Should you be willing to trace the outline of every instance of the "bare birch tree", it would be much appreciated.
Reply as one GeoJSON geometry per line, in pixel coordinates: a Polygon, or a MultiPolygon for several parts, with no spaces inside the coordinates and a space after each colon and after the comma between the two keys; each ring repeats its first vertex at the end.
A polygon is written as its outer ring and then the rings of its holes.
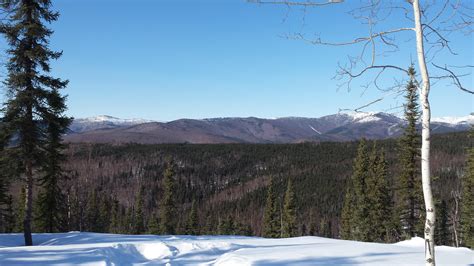
{"type": "MultiPolygon", "coordinates": [[[[419,92],[422,111],[422,133],[421,166],[423,194],[426,208],[426,215],[424,235],[425,239],[425,265],[435,265],[434,231],[435,227],[435,209],[431,185],[430,160],[430,130],[431,110],[429,96],[431,88],[434,83],[444,84],[448,82],[455,87],[467,93],[474,94],[473,90],[463,85],[473,66],[469,65],[451,65],[436,62],[442,52],[453,58],[457,55],[450,43],[451,33],[470,35],[473,31],[473,1],[465,0],[360,0],[356,7],[347,12],[355,19],[366,25],[368,32],[366,36],[360,36],[340,42],[333,42],[325,40],[318,36],[309,38],[303,33],[299,32],[286,35],[288,39],[302,40],[313,45],[340,46],[359,45],[361,49],[360,55],[350,56],[345,64],[339,64],[336,74],[336,78],[341,81],[338,87],[346,87],[349,91],[353,85],[353,81],[362,76],[368,76],[369,83],[362,85],[366,90],[372,87],[382,91],[391,91],[390,95],[399,93],[403,82],[395,81],[393,86],[381,85],[381,79],[393,78],[395,72],[407,73],[406,66],[393,65],[393,53],[399,57],[406,45],[410,48],[416,48],[416,58],[421,79],[419,92]],[[399,40],[408,37],[405,44],[399,40]],[[398,24],[398,27],[391,27],[398,24]],[[406,35],[410,33],[415,35],[406,35]]],[[[289,10],[296,8],[303,11],[303,17],[310,8],[329,8],[336,5],[352,5],[341,0],[327,0],[323,1],[309,0],[249,0],[249,2],[264,5],[268,4],[285,6],[289,10]]],[[[374,103],[381,101],[383,97],[356,109],[358,111],[374,103]]]]}

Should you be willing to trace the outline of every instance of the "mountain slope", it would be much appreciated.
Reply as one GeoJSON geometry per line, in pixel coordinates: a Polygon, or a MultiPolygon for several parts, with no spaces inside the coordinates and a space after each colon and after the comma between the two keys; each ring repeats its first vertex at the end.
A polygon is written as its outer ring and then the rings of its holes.
{"type": "MultiPolygon", "coordinates": [[[[344,141],[358,139],[363,137],[371,139],[381,139],[399,136],[403,131],[404,121],[398,117],[384,113],[341,113],[317,118],[308,118],[292,117],[273,119],[264,119],[252,117],[242,118],[182,119],[165,123],[142,120],[121,120],[117,118],[103,116],[96,118],[83,119],[75,120],[71,128],[71,132],[64,138],[69,142],[120,143],[126,143],[130,142],[147,144],[168,143],[292,143],[308,141],[344,141]]],[[[449,118],[433,119],[432,128],[433,133],[443,133],[468,130],[474,122],[474,115],[461,118],[449,118]]]]}

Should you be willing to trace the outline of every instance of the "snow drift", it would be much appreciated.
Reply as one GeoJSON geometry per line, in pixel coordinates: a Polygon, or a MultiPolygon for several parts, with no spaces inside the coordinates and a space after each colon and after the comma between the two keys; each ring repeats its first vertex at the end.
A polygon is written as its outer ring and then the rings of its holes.
{"type": "MultiPolygon", "coordinates": [[[[368,243],[313,237],[304,237],[284,239],[268,239],[253,237],[223,236],[181,236],[121,235],[71,232],[60,234],[34,234],[34,247],[22,247],[23,239],[22,234],[0,234],[0,265],[342,265],[352,265],[356,264],[369,265],[423,265],[424,251],[424,241],[418,238],[394,244],[386,244],[368,243]]],[[[474,252],[466,248],[457,248],[441,246],[436,248],[438,265],[472,265],[474,261],[474,252]]]]}

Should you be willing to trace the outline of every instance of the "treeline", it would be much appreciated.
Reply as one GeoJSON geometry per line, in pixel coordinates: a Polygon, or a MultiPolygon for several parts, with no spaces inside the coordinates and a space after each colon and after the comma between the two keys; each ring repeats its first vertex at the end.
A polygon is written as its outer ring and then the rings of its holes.
{"type": "MultiPolygon", "coordinates": [[[[295,235],[320,235],[336,238],[341,236],[341,213],[348,183],[353,173],[353,165],[359,142],[343,142],[342,143],[256,144],[191,145],[187,144],[165,145],[91,145],[87,144],[71,145],[67,151],[69,160],[63,165],[69,178],[61,183],[64,199],[57,231],[84,231],[126,233],[161,233],[163,201],[166,195],[165,174],[169,160],[173,162],[172,193],[176,213],[171,217],[175,233],[263,235],[264,210],[271,179],[279,218],[283,210],[286,189],[291,178],[294,193],[295,235]],[[195,229],[189,229],[189,216],[194,216],[195,229]]],[[[471,146],[471,139],[467,133],[453,133],[433,136],[432,166],[435,179],[436,197],[445,203],[448,215],[446,221],[448,237],[446,244],[454,245],[452,225],[460,220],[454,216],[454,210],[460,199],[453,197],[462,191],[461,179],[466,175],[467,147],[471,146]]],[[[11,199],[4,209],[10,209],[2,219],[2,232],[21,232],[21,227],[13,226],[21,223],[22,208],[21,183],[17,182],[10,187],[11,199]]],[[[377,147],[385,151],[387,182],[391,186],[401,173],[399,162],[399,140],[384,140],[377,142],[377,147]]],[[[39,227],[33,225],[33,231],[41,231],[39,227]]],[[[34,210],[34,218],[39,214],[34,210]]]]}
{"type": "MultiPolygon", "coordinates": [[[[474,237],[472,226],[474,214],[472,179],[472,159],[469,160],[466,173],[457,182],[457,186],[448,191],[450,195],[441,195],[447,191],[442,188],[444,183],[437,184],[434,191],[437,201],[433,209],[428,210],[436,214],[435,222],[425,221],[426,210],[425,210],[420,170],[420,139],[416,127],[419,120],[418,96],[414,70],[411,66],[408,71],[410,75],[410,80],[406,88],[405,120],[407,121],[403,136],[398,140],[397,163],[401,173],[392,177],[392,182],[388,179],[387,163],[384,150],[378,150],[374,142],[373,149],[369,151],[365,139],[360,142],[351,177],[348,181],[341,217],[341,237],[345,239],[374,242],[395,242],[417,236],[424,237],[423,231],[430,231],[434,227],[436,245],[464,245],[470,247],[474,237]],[[448,201],[455,203],[448,207],[448,201]]],[[[442,181],[435,176],[431,181],[435,183],[442,181]]],[[[473,152],[472,143],[468,147],[473,152]]]]}

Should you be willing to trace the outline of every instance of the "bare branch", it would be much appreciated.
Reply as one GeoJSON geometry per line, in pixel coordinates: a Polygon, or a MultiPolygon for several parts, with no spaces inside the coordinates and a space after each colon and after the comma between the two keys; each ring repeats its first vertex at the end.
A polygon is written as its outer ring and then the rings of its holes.
{"type": "Polygon", "coordinates": [[[439,69],[443,70],[449,73],[446,77],[448,77],[452,79],[454,84],[461,90],[471,94],[474,94],[474,91],[470,89],[468,89],[462,86],[462,84],[459,79],[459,76],[457,75],[446,66],[442,67],[432,63],[432,65],[439,69]]]}
{"type": "Polygon", "coordinates": [[[411,28],[399,28],[397,29],[389,30],[376,33],[369,36],[357,38],[351,41],[343,42],[325,42],[318,38],[314,40],[306,39],[303,34],[297,33],[299,34],[295,34],[292,36],[287,36],[287,38],[297,40],[302,40],[310,43],[314,45],[340,46],[345,46],[373,40],[373,39],[387,35],[404,31],[411,31],[415,29],[411,28]]]}

